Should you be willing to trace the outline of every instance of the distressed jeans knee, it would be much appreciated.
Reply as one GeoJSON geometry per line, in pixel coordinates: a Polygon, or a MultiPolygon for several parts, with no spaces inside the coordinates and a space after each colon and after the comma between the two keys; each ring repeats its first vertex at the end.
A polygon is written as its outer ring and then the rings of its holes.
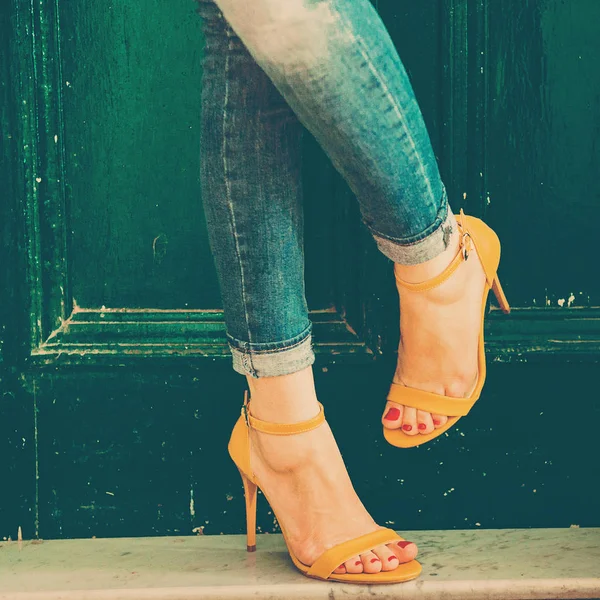
{"type": "Polygon", "coordinates": [[[336,14],[330,1],[324,0],[311,2],[306,0],[215,0],[222,13],[253,56],[260,62],[276,65],[283,71],[301,69],[309,69],[320,63],[327,54],[328,41],[335,32],[336,14]]]}

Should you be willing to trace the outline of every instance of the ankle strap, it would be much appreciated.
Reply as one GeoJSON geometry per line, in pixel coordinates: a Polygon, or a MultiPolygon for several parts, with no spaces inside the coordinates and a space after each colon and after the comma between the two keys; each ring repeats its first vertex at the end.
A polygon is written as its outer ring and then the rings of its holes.
{"type": "Polygon", "coordinates": [[[398,285],[415,292],[428,291],[440,285],[450,278],[462,262],[467,260],[472,247],[472,238],[467,230],[463,218],[466,216],[461,208],[457,221],[460,235],[459,250],[456,256],[447,268],[440,274],[426,281],[417,283],[411,283],[401,280],[395,272],[395,278],[398,285]]]}
{"type": "Polygon", "coordinates": [[[314,417],[305,421],[290,424],[274,423],[260,420],[254,417],[250,413],[248,395],[248,390],[244,390],[244,402],[241,413],[245,420],[248,427],[264,433],[276,435],[290,435],[302,433],[312,430],[321,425],[325,419],[323,405],[318,401],[319,413],[314,417]]]}

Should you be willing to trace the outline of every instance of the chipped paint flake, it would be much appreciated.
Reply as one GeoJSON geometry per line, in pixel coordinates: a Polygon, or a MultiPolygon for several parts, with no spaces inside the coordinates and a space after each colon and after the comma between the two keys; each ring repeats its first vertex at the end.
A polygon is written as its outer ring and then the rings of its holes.
{"type": "Polygon", "coordinates": [[[190,515],[192,518],[195,517],[195,509],[194,494],[194,490],[192,487],[190,490],[190,501],[189,505],[190,515]]]}

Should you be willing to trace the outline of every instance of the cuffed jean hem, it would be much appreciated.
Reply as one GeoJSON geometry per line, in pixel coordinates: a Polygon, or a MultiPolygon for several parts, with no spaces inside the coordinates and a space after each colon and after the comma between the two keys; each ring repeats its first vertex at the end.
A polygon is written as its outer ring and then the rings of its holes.
{"type": "Polygon", "coordinates": [[[444,188],[441,205],[435,220],[426,230],[408,240],[390,237],[375,231],[369,228],[372,235],[380,251],[394,262],[406,265],[415,265],[431,260],[443,252],[448,246],[451,234],[453,230],[454,216],[448,202],[446,192],[444,188]]]}
{"type": "Polygon", "coordinates": [[[313,364],[316,359],[312,345],[312,320],[304,331],[290,339],[278,342],[258,343],[251,343],[234,338],[227,333],[226,335],[233,359],[233,369],[237,372],[244,375],[250,375],[255,378],[278,376],[297,372],[313,364]]]}

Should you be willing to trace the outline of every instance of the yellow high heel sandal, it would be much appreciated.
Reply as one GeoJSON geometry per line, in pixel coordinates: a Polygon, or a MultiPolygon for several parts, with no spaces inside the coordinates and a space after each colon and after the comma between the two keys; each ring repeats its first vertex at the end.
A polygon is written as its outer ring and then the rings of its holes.
{"type": "Polygon", "coordinates": [[[441,274],[427,281],[415,284],[406,282],[398,277],[395,265],[394,270],[397,285],[416,292],[430,290],[444,283],[468,257],[470,250],[474,245],[485,273],[486,280],[482,302],[481,326],[478,350],[478,379],[468,398],[449,397],[406,386],[393,381],[386,400],[436,414],[445,415],[449,417],[445,425],[428,434],[407,435],[400,429],[389,429],[384,427],[384,437],[392,445],[405,448],[421,445],[439,436],[457,423],[461,416],[467,415],[479,397],[486,377],[486,368],[484,344],[484,322],[487,299],[490,289],[493,291],[503,312],[509,314],[510,307],[500,284],[497,274],[500,258],[500,242],[495,232],[480,219],[465,215],[462,209],[457,219],[460,234],[460,249],[453,261],[441,274]]]}
{"type": "MultiPolygon", "coordinates": [[[[290,556],[295,566],[307,577],[323,580],[362,584],[397,583],[414,579],[421,573],[422,567],[416,560],[400,564],[395,570],[370,574],[333,574],[337,567],[353,557],[371,550],[378,545],[393,543],[404,540],[395,531],[385,528],[339,544],[327,550],[311,565],[307,565],[298,560],[287,543],[285,530],[279,521],[290,556]]],[[[242,413],[233,430],[228,447],[229,453],[241,474],[244,488],[247,520],[247,549],[249,553],[256,550],[256,520],[257,490],[260,485],[250,466],[250,443],[249,428],[273,435],[291,435],[307,432],[320,426],[325,420],[323,406],[319,403],[320,412],[310,420],[291,424],[279,424],[258,420],[250,414],[247,389],[245,392],[242,413]]]]}

